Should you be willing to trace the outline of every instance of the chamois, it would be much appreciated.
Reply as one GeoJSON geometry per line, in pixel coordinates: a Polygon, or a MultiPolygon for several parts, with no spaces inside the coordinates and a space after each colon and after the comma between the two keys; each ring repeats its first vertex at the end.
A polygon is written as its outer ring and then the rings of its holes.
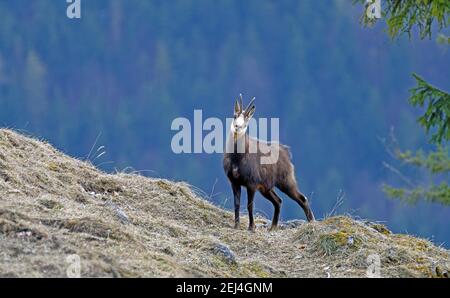
{"type": "Polygon", "coordinates": [[[267,143],[257,139],[252,138],[246,133],[249,122],[255,112],[254,97],[245,110],[243,108],[242,94],[240,100],[236,100],[234,111],[234,118],[230,130],[230,134],[228,138],[223,160],[223,165],[225,173],[231,184],[234,196],[235,218],[235,223],[234,227],[238,229],[240,225],[239,216],[241,188],[243,185],[247,190],[248,202],[249,230],[254,232],[255,228],[253,213],[253,203],[255,192],[258,191],[274,205],[274,213],[270,230],[276,229],[278,224],[282,200],[276,193],[274,189],[277,188],[299,204],[304,211],[308,221],[314,221],[314,216],[307,199],[298,189],[290,152],[287,146],[276,143],[267,143]],[[262,159],[272,155],[272,153],[277,153],[275,159],[270,160],[270,162],[262,162],[262,159]]]}

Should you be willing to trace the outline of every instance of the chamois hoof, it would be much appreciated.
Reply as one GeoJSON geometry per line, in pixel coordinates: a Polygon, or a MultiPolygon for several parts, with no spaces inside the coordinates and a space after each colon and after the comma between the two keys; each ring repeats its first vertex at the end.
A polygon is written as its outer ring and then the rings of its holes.
{"type": "Polygon", "coordinates": [[[239,230],[240,228],[240,224],[239,223],[235,223],[234,225],[234,229],[239,230]]]}
{"type": "Polygon", "coordinates": [[[308,222],[313,222],[315,221],[315,217],[313,211],[312,213],[311,209],[308,208],[305,212],[306,217],[308,222]]]}
{"type": "Polygon", "coordinates": [[[278,230],[279,226],[278,228],[278,225],[273,225],[269,228],[269,232],[272,232],[278,230]]]}
{"type": "Polygon", "coordinates": [[[256,229],[256,227],[254,226],[249,226],[248,229],[249,232],[255,233],[256,229]]]}

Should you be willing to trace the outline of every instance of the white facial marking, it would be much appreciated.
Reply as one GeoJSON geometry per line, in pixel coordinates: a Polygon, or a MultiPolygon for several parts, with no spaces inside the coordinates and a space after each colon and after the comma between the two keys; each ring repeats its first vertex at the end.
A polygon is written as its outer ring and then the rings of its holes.
{"type": "Polygon", "coordinates": [[[235,133],[236,129],[235,130],[235,126],[232,122],[230,129],[232,133],[235,133]]]}
{"type": "Polygon", "coordinates": [[[245,118],[243,114],[238,115],[233,121],[231,125],[231,133],[236,134],[234,135],[240,137],[246,133],[247,129],[247,124],[245,120],[245,118]]]}
{"type": "Polygon", "coordinates": [[[244,124],[245,123],[244,116],[241,114],[235,121],[235,125],[239,126],[237,127],[242,127],[244,124]]]}

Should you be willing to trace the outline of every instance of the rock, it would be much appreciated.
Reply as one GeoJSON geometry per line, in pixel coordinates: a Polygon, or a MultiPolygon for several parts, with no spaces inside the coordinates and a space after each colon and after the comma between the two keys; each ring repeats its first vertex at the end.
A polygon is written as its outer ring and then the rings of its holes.
{"type": "Polygon", "coordinates": [[[110,207],[115,213],[115,214],[123,224],[127,224],[130,223],[129,217],[127,215],[122,209],[111,201],[107,201],[109,202],[106,202],[106,206],[110,207]]]}
{"type": "Polygon", "coordinates": [[[280,229],[289,229],[296,228],[306,223],[306,221],[304,220],[298,219],[294,219],[296,220],[291,220],[284,222],[280,224],[280,229]]]}
{"type": "Polygon", "coordinates": [[[362,222],[365,225],[373,229],[382,234],[387,235],[392,234],[392,232],[384,225],[379,223],[368,221],[367,220],[362,222]]]}
{"type": "MultiPolygon", "coordinates": [[[[296,228],[306,223],[307,222],[305,220],[297,219],[294,220],[290,220],[283,222],[279,223],[278,229],[291,229],[296,228]]],[[[267,228],[268,228],[271,226],[271,222],[267,222],[260,224],[256,224],[256,227],[267,228]]]]}
{"type": "Polygon", "coordinates": [[[162,252],[168,255],[173,256],[175,255],[174,250],[173,252],[172,248],[168,247],[166,247],[162,249],[162,252]]]}
{"type": "Polygon", "coordinates": [[[227,246],[223,244],[219,243],[217,245],[216,243],[213,249],[213,253],[217,255],[222,257],[227,263],[231,264],[235,264],[237,263],[235,255],[233,251],[227,246]]]}
{"type": "Polygon", "coordinates": [[[437,277],[444,278],[449,278],[449,275],[448,270],[444,269],[443,270],[440,266],[436,266],[435,270],[436,274],[437,277]]]}
{"type": "Polygon", "coordinates": [[[347,243],[349,246],[353,246],[354,242],[354,238],[352,236],[348,236],[347,243]]]}

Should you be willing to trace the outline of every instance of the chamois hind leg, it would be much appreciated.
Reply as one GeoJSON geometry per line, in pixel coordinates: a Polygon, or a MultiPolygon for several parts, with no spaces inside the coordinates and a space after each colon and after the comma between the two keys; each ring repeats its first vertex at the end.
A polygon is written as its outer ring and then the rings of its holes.
{"type": "Polygon", "coordinates": [[[306,217],[309,222],[314,221],[315,219],[314,215],[309,205],[308,199],[307,199],[305,195],[298,190],[296,181],[292,179],[288,179],[291,180],[284,184],[279,186],[278,188],[284,193],[299,204],[305,213],[306,217]]]}
{"type": "Polygon", "coordinates": [[[265,191],[260,191],[263,196],[271,202],[274,206],[274,213],[271,226],[270,229],[271,231],[276,229],[278,225],[279,218],[282,201],[278,196],[273,190],[267,190],[265,191]]]}
{"type": "Polygon", "coordinates": [[[249,231],[253,232],[255,231],[255,227],[253,213],[254,197],[255,193],[255,189],[251,187],[247,187],[247,191],[248,201],[247,206],[249,218],[249,225],[248,229],[249,231]]]}

